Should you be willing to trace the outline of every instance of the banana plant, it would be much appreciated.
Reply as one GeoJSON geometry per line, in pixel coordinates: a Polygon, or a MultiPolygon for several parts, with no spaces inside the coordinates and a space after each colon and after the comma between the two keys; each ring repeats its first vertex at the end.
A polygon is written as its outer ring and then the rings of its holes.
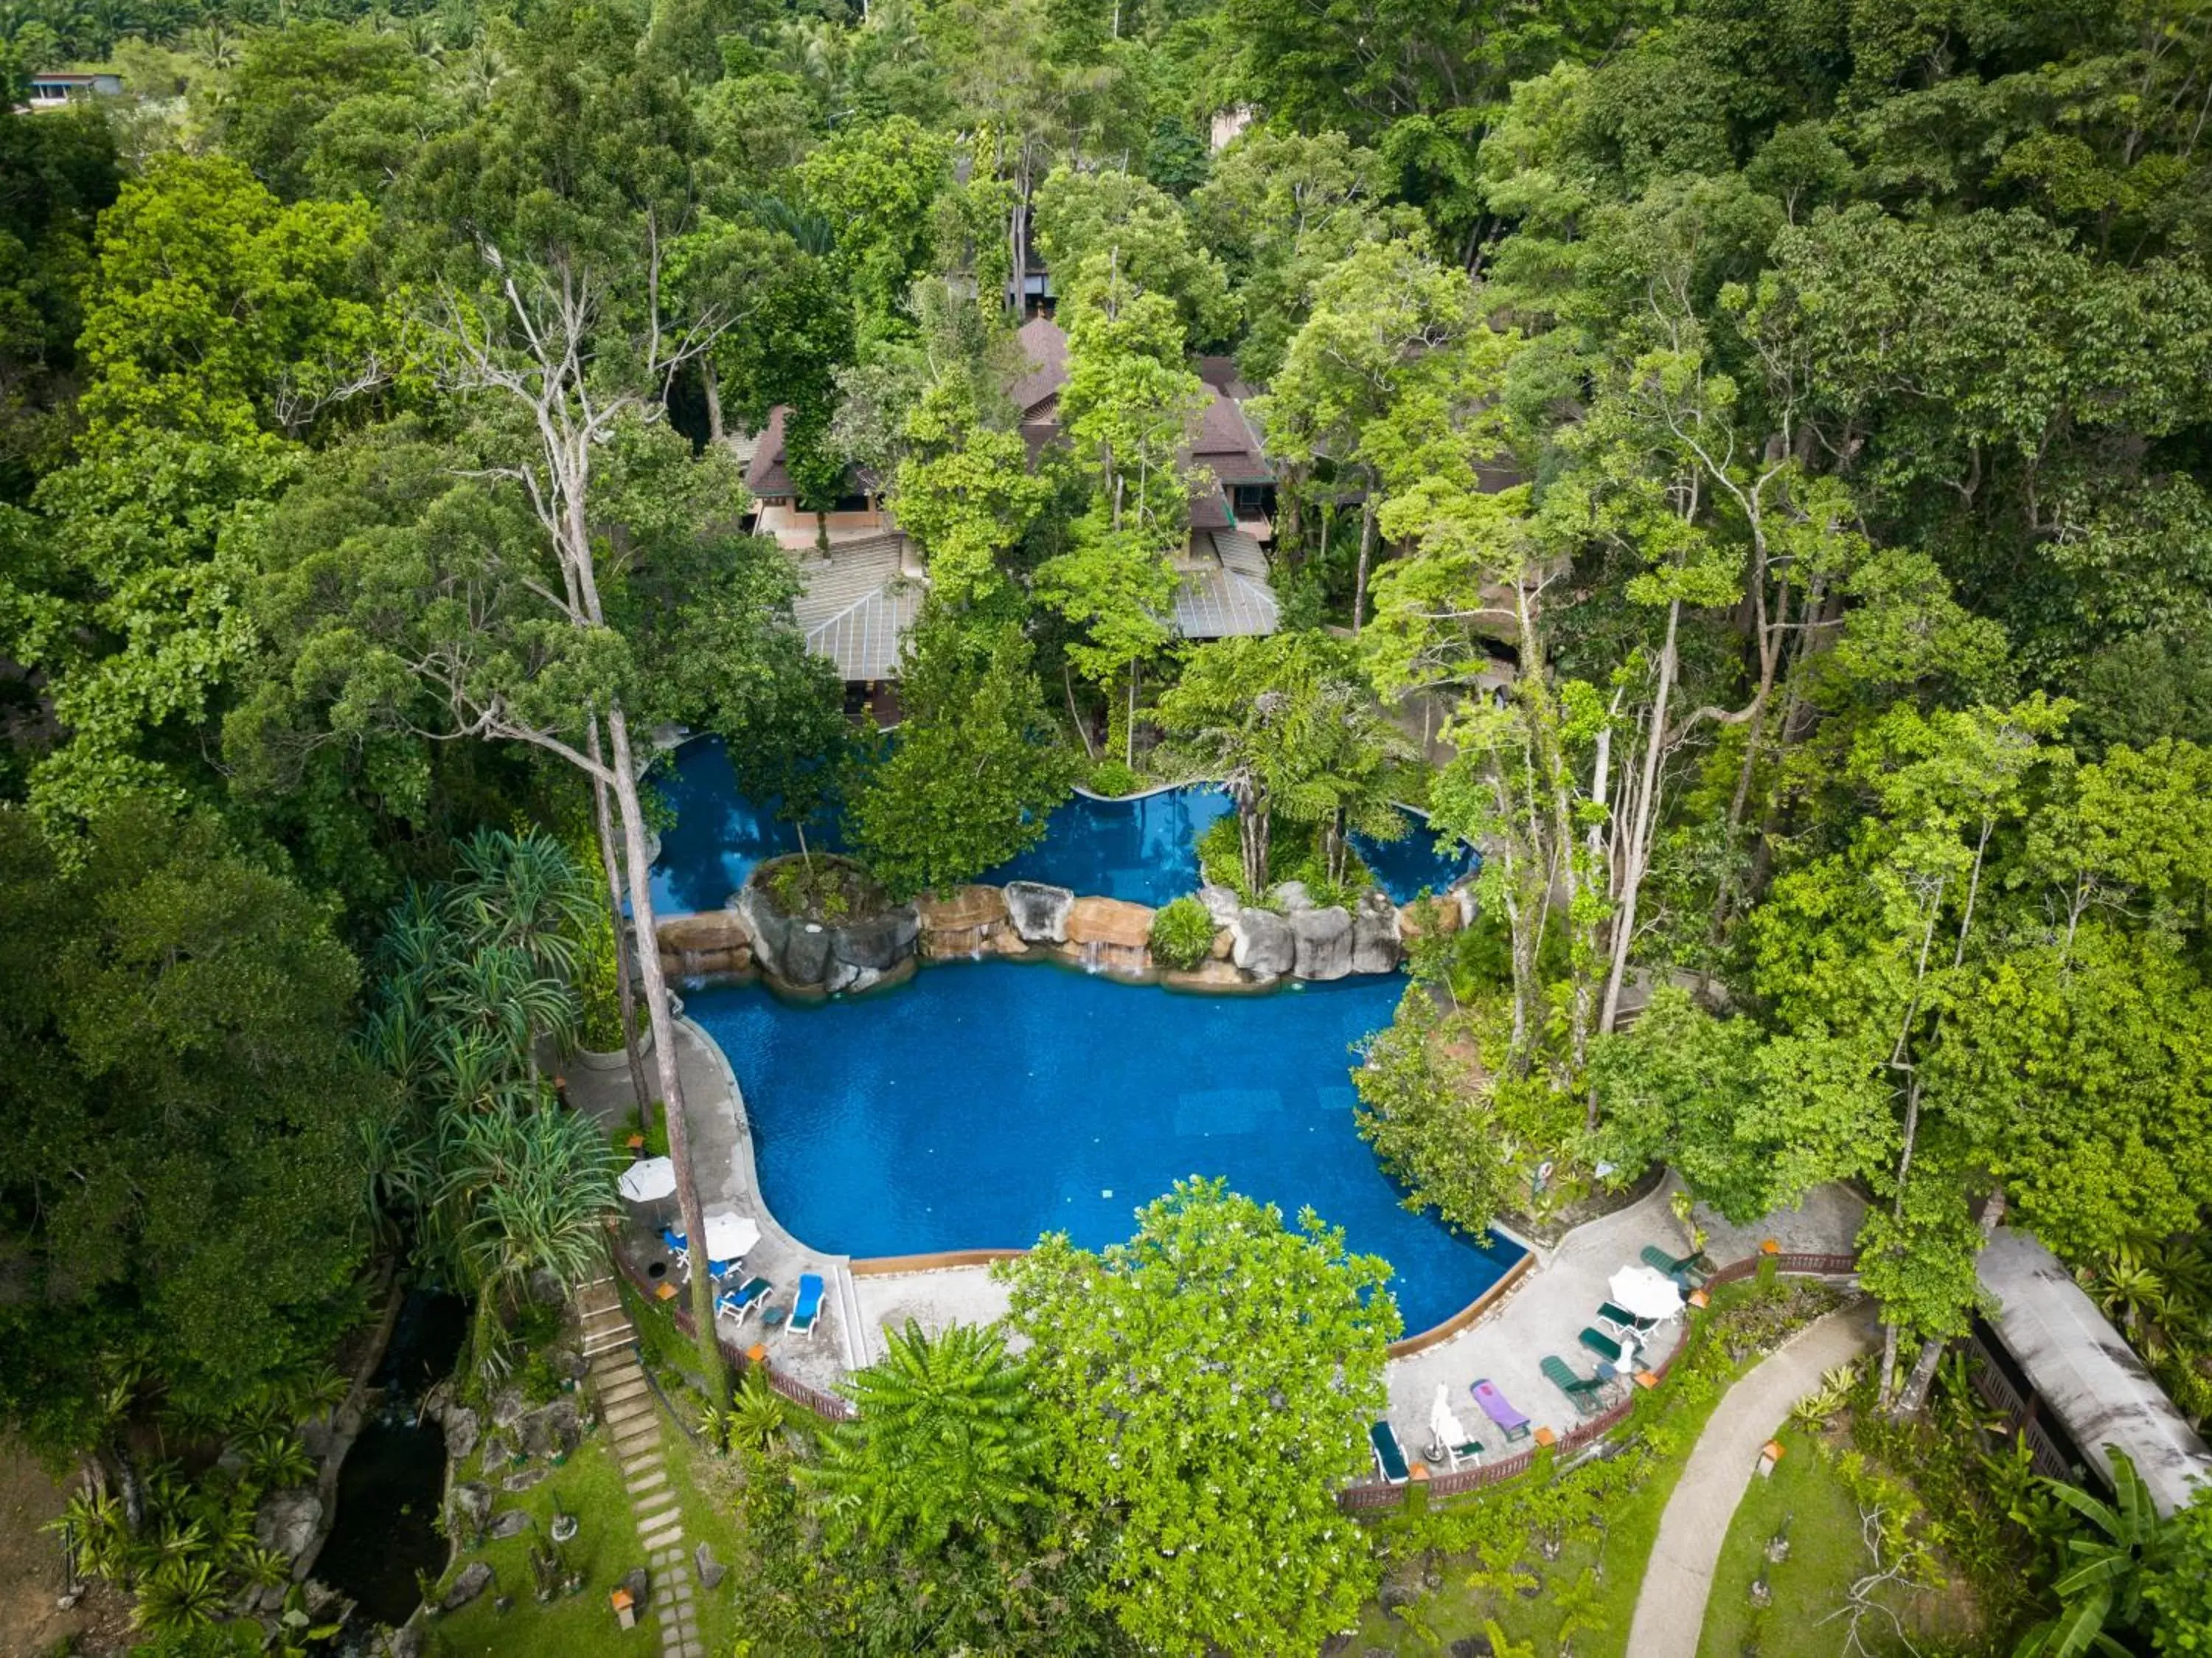
{"type": "Polygon", "coordinates": [[[2045,1480],[2049,1495],[2078,1517],[2079,1527],[2062,1545],[2060,1573],[2051,1586],[2059,1602],[2059,1613],[2029,1630],[2014,1650],[2014,1658],[2075,1658],[2093,1652],[2105,1658],[2129,1658],[2129,1650],[2113,1633],[2136,1629],[2142,1617],[2146,1567],[2157,1555],[2163,1527],[2144,1483],[2124,1453],[2109,1445],[2115,1499],[2110,1504],[2066,1482],[2045,1480]]]}

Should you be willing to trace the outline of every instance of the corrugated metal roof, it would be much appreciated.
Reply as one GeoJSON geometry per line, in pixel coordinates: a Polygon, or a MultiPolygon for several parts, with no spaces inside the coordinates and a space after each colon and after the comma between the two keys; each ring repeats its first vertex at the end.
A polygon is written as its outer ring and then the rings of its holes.
{"type": "Polygon", "coordinates": [[[847,681],[892,679],[897,674],[902,637],[920,611],[923,584],[902,574],[904,538],[894,535],[871,540],[835,546],[828,559],[806,559],[798,564],[805,589],[793,605],[794,615],[811,649],[831,661],[847,681]]]}
{"type": "MultiPolygon", "coordinates": [[[[1173,620],[1179,633],[1188,640],[1270,635],[1279,629],[1279,606],[1265,578],[1264,557],[1259,560],[1259,576],[1233,567],[1230,558],[1222,555],[1219,544],[1231,537],[1222,533],[1193,534],[1193,549],[1201,556],[1178,570],[1179,582],[1173,600],[1173,620]]],[[[1249,537],[1237,537],[1257,554],[1257,544],[1249,537]]],[[[1236,554],[1236,563],[1244,563],[1242,554],[1236,554]]]]}
{"type": "Polygon", "coordinates": [[[2071,1439],[2106,1472],[2100,1455],[2106,1445],[2116,1445],[2129,1456],[2161,1514],[2189,1505],[2199,1481],[2212,1480],[2212,1455],[2123,1338],[2049,1250],[2028,1233],[1999,1227],[1978,1260],[1980,1282],[2001,1303],[1994,1327],[2044,1404],[2057,1415],[2071,1439]]]}

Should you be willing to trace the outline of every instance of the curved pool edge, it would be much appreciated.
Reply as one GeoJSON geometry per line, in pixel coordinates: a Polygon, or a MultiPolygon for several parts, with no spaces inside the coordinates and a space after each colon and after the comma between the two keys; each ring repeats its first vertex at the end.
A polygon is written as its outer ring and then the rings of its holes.
{"type": "MultiPolygon", "coordinates": [[[[687,1015],[678,1015],[676,1022],[702,1045],[724,1080],[737,1120],[736,1154],[744,1159],[744,1185],[751,1193],[763,1230],[799,1254],[830,1263],[856,1278],[890,1277],[988,1265],[998,1261],[1018,1259],[1030,1253],[1027,1247],[976,1247],[888,1256],[855,1257],[811,1247],[796,1236],[775,1216],[759,1179],[750,1113],[728,1055],[710,1031],[687,1015]]],[[[1522,1253],[1469,1304],[1443,1321],[1386,1346],[1386,1360],[1407,1358],[1448,1340],[1473,1326],[1539,1264],[1537,1247],[1506,1228],[1494,1226],[1492,1231],[1517,1247],[1522,1253]]],[[[856,1349],[862,1332],[855,1329],[850,1335],[856,1349]]]]}

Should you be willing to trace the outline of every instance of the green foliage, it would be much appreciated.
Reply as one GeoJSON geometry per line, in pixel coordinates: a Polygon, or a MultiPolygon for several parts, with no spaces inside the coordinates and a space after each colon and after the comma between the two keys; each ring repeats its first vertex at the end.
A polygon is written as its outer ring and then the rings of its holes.
{"type": "Polygon", "coordinates": [[[1210,954],[1216,930],[1211,912],[1197,897],[1184,894],[1156,911],[1152,927],[1150,948],[1154,960],[1169,967],[1185,970],[1195,967],[1210,954]]]}
{"type": "Polygon", "coordinates": [[[360,1134],[393,1112],[391,1088],[354,1060],[345,1044],[360,975],[322,906],[234,845],[216,821],[125,800],[102,814],[70,871],[21,808],[0,809],[0,861],[4,861],[0,946],[15,991],[1,1033],[9,1135],[0,1171],[25,1290],[0,1317],[0,1407],[52,1453],[96,1447],[118,1428],[143,1387],[196,1406],[222,1409],[319,1355],[356,1316],[368,1228],[360,1134]]]}
{"type": "Polygon", "coordinates": [[[1374,1582],[1373,1565],[1357,1528],[1336,1509],[1333,1488],[1365,1465],[1367,1426],[1383,1405],[1382,1350],[1400,1326],[1380,1260],[1346,1254],[1340,1236],[1309,1213],[1290,1231],[1276,1210],[1229,1193],[1222,1183],[1189,1180],[1139,1211],[1136,1236],[1094,1256],[1051,1234],[1027,1255],[994,1269],[1012,1287],[1013,1327],[1031,1340],[1030,1387],[1044,1414],[1056,1482],[1066,1500],[1111,1529],[1109,1574],[1096,1600],[1131,1638],[1153,1649],[1197,1655],[1213,1643],[1241,1649],[1304,1649],[1346,1624],[1374,1582]]]}
{"type": "Polygon", "coordinates": [[[972,625],[932,608],[909,633],[900,684],[906,717],[886,755],[869,769],[851,808],[850,835],[871,871],[896,898],[956,885],[1012,856],[1042,834],[1046,815],[1068,787],[1072,767],[1049,720],[1026,639],[1012,625],[987,621],[972,625]]]}
{"type": "Polygon", "coordinates": [[[1088,787],[1095,793],[1111,797],[1125,796],[1141,791],[1146,785],[1146,780],[1119,759],[1109,756],[1100,759],[1092,768],[1087,780],[1088,787]]]}
{"type": "Polygon", "coordinates": [[[910,1320],[904,1331],[887,1332],[884,1357],[849,1378],[844,1389],[860,1410],[857,1420],[835,1427],[821,1443],[822,1461],[800,1470],[801,1482],[833,1532],[862,1526],[878,1545],[934,1551],[957,1533],[988,1542],[1018,1528],[1024,1507],[1039,1502],[1044,1434],[1036,1421],[1023,1364],[1008,1357],[998,1331],[957,1324],[933,1337],[910,1320]]]}

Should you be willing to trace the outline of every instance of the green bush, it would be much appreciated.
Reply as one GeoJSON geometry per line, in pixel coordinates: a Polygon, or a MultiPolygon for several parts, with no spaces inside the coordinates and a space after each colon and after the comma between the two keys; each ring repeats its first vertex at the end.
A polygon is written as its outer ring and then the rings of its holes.
{"type": "Polygon", "coordinates": [[[1117,797],[1133,794],[1146,786],[1145,779],[1122,760],[1109,757],[1100,760],[1092,769],[1087,785],[1096,794],[1117,797]]]}
{"type": "Polygon", "coordinates": [[[1202,878],[1208,884],[1226,887],[1237,891],[1249,904],[1257,896],[1245,890],[1243,879],[1241,844],[1237,818],[1233,813],[1220,817],[1201,832],[1196,847],[1202,878]]]}
{"type": "Polygon", "coordinates": [[[1188,970],[1206,959],[1217,932],[1209,910],[1197,897],[1186,895],[1170,902],[1155,913],[1151,931],[1151,950],[1156,961],[1170,968],[1188,970]]]}
{"type": "MultiPolygon", "coordinates": [[[[623,1048],[619,978],[620,960],[611,916],[603,906],[595,911],[592,923],[580,930],[572,985],[580,1004],[578,1041],[582,1049],[596,1052],[611,1052],[623,1048]]],[[[641,1034],[647,1023],[641,999],[633,1004],[633,1016],[641,1034]]]]}

